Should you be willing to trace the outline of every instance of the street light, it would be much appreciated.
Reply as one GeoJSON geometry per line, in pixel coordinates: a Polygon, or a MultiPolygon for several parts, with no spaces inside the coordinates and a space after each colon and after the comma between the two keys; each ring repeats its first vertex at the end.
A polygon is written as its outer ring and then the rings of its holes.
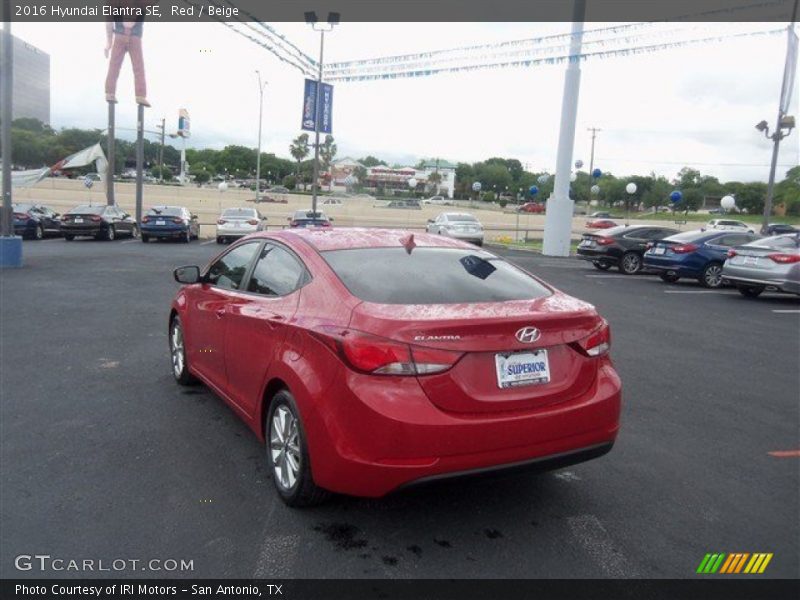
{"type": "Polygon", "coordinates": [[[314,31],[320,31],[320,52],[318,64],[318,75],[316,91],[315,128],[315,152],[313,170],[312,195],[312,212],[316,213],[317,207],[318,184],[319,172],[319,154],[320,140],[321,94],[323,70],[324,46],[324,34],[328,31],[332,31],[333,27],[340,23],[340,13],[336,12],[328,12],[327,23],[320,23],[314,11],[307,11],[304,14],[306,24],[310,25],[314,31]]]}
{"type": "Polygon", "coordinates": [[[629,182],[626,186],[625,190],[630,196],[626,204],[626,226],[630,225],[629,224],[629,216],[630,202],[633,196],[637,191],[637,185],[633,182],[629,182]]]}
{"type": "Polygon", "coordinates": [[[262,130],[263,100],[263,93],[264,89],[268,83],[267,81],[262,81],[259,69],[254,71],[258,75],[259,97],[259,116],[257,156],[256,175],[256,196],[255,200],[257,204],[260,199],[260,172],[261,152],[262,130]]]}

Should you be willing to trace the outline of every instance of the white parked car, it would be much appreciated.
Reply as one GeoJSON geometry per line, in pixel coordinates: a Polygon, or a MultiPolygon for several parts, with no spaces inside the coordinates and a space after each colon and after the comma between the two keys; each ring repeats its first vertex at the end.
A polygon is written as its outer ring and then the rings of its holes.
{"type": "Polygon", "coordinates": [[[438,195],[422,200],[422,204],[438,206],[452,206],[453,202],[451,199],[438,195]]]}
{"type": "Polygon", "coordinates": [[[437,234],[473,243],[482,247],[484,240],[484,232],[483,227],[476,217],[467,213],[442,213],[435,219],[428,220],[427,229],[427,233],[437,234]]]}
{"type": "Polygon", "coordinates": [[[754,230],[744,222],[735,220],[719,219],[712,219],[706,224],[705,229],[710,230],[718,230],[739,231],[751,233],[754,233],[754,230]]]}
{"type": "Polygon", "coordinates": [[[216,233],[216,239],[217,243],[222,244],[255,232],[267,229],[267,217],[262,216],[258,210],[254,208],[242,207],[224,209],[217,222],[216,233]]]}

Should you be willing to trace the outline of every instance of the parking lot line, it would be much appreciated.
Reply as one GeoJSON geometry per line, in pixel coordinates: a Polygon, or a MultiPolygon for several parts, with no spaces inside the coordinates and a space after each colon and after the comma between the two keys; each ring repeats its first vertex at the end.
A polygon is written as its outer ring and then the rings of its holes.
{"type": "Polygon", "coordinates": [[[664,290],[664,293],[671,294],[718,294],[729,295],[737,292],[735,292],[720,290],[664,290]]]}
{"type": "Polygon", "coordinates": [[[136,243],[140,241],[137,239],[133,239],[131,240],[127,240],[119,243],[123,244],[127,244],[136,243]]]}
{"type": "Polygon", "coordinates": [[[796,450],[782,451],[772,451],[768,453],[770,455],[774,457],[785,458],[796,457],[800,457],[800,449],[796,450]]]}
{"type": "Polygon", "coordinates": [[[772,311],[773,313],[784,314],[800,314],[800,309],[773,309],[772,311]]]}
{"type": "Polygon", "coordinates": [[[200,243],[202,246],[211,244],[216,242],[215,238],[210,240],[206,241],[200,243]]]}
{"type": "Polygon", "coordinates": [[[589,278],[613,278],[628,279],[632,279],[629,275],[615,274],[587,274],[586,277],[589,278]]]}

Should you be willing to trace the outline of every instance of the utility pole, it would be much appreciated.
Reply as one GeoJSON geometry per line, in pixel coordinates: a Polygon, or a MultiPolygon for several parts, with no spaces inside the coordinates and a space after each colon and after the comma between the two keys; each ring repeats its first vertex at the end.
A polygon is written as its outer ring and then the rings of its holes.
{"type": "Polygon", "coordinates": [[[2,108],[2,129],[0,133],[0,144],[2,155],[2,211],[0,215],[0,267],[22,267],[22,238],[14,235],[12,219],[12,155],[11,136],[13,68],[13,42],[11,30],[11,8],[9,0],[2,0],[2,14],[4,26],[0,56],[2,56],[2,68],[0,72],[0,97],[2,108]]]}
{"type": "Polygon", "coordinates": [[[258,135],[257,154],[256,177],[256,196],[255,200],[258,204],[260,197],[260,178],[261,152],[262,130],[263,102],[263,90],[267,84],[266,80],[262,83],[260,71],[256,69],[256,73],[258,77],[259,91],[259,114],[258,135]]]}
{"type": "Polygon", "coordinates": [[[156,126],[160,131],[160,139],[159,162],[159,175],[160,173],[159,181],[163,184],[163,157],[165,141],[165,119],[166,118],[162,117],[161,124],[156,126]]]}
{"type": "Polygon", "coordinates": [[[768,129],[765,122],[762,130],[761,123],[756,127],[773,140],[773,149],[768,184],[767,197],[765,202],[761,232],[765,234],[771,216],[774,192],[775,178],[780,142],[784,137],[788,136],[794,126],[794,119],[787,117],[791,97],[798,52],[798,38],[794,30],[794,24],[796,20],[799,0],[795,0],[792,12],[791,20],[787,28],[787,48],[784,72],[782,82],[781,95],[776,123],[772,136],[768,135],[768,129]],[[783,134],[783,128],[789,129],[789,133],[783,134]]]}
{"type": "Polygon", "coordinates": [[[586,130],[593,132],[592,133],[591,151],[589,172],[590,177],[593,171],[594,159],[595,144],[595,140],[597,132],[602,131],[602,129],[593,127],[586,130]]]}
{"type": "Polygon", "coordinates": [[[316,104],[315,117],[315,142],[314,146],[315,150],[313,169],[312,194],[312,212],[316,214],[317,208],[319,165],[320,135],[321,109],[322,83],[323,71],[324,35],[326,30],[320,30],[320,45],[319,66],[315,100],[316,104]]]}

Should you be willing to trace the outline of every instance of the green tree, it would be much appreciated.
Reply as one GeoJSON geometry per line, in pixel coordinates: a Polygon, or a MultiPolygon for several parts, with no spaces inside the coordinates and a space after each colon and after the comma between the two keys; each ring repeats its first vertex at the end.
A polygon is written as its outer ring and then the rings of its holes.
{"type": "Polygon", "coordinates": [[[293,140],[290,146],[290,153],[296,162],[296,179],[300,179],[301,162],[309,155],[310,151],[309,140],[309,136],[307,133],[303,133],[293,140]]]}
{"type": "Polygon", "coordinates": [[[212,176],[210,172],[204,169],[202,170],[197,170],[193,173],[194,181],[199,184],[203,184],[209,182],[212,176]]]}
{"type": "MultiPolygon", "coordinates": [[[[323,171],[328,172],[331,166],[333,160],[338,150],[337,146],[332,135],[328,134],[324,138],[324,143],[320,145],[320,157],[323,171]]],[[[331,180],[331,186],[332,184],[332,178],[331,180]]]]}
{"type": "Polygon", "coordinates": [[[387,166],[387,163],[371,155],[367,155],[369,156],[357,160],[366,167],[368,168],[377,166],[382,165],[387,166]]]}

